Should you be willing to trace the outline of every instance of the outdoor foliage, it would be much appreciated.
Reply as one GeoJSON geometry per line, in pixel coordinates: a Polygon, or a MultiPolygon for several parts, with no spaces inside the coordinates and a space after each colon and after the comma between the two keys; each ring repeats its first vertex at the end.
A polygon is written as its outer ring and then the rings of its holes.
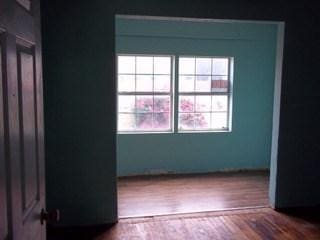
{"type": "Polygon", "coordinates": [[[162,128],[169,128],[170,124],[170,104],[169,97],[155,97],[154,99],[151,97],[145,97],[143,98],[138,98],[136,102],[136,107],[135,111],[137,114],[136,123],[136,127],[141,129],[162,128]]]}
{"type": "Polygon", "coordinates": [[[180,124],[188,128],[194,128],[194,126],[203,127],[207,127],[209,123],[206,120],[203,114],[204,113],[194,113],[194,103],[188,99],[181,99],[180,104],[180,108],[183,113],[184,111],[184,113],[180,115],[180,124]]]}

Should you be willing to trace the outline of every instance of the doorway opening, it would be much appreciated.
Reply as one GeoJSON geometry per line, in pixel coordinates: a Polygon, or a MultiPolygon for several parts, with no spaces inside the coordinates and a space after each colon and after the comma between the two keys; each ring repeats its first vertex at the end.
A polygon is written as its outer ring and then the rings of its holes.
{"type": "Polygon", "coordinates": [[[151,216],[264,207],[273,205],[276,167],[283,42],[284,34],[284,23],[280,22],[197,19],[117,15],[116,20],[117,104],[118,112],[117,118],[118,212],[120,218],[151,216]]]}

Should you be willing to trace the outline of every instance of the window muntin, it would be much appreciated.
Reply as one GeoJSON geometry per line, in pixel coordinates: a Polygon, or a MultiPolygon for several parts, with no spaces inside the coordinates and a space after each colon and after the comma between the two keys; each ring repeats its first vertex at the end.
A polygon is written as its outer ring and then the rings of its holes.
{"type": "Polygon", "coordinates": [[[139,55],[118,55],[118,132],[172,132],[172,99],[173,95],[172,90],[172,65],[173,59],[169,56],[139,55]]]}
{"type": "Polygon", "coordinates": [[[229,121],[230,115],[229,111],[230,91],[230,66],[231,58],[225,57],[179,57],[179,73],[178,80],[179,84],[178,131],[225,131],[229,130],[229,121]]]}
{"type": "Polygon", "coordinates": [[[184,132],[230,131],[230,100],[231,96],[230,85],[230,81],[232,58],[228,57],[179,57],[177,81],[178,87],[173,94],[173,56],[142,55],[118,55],[118,131],[126,133],[171,132],[175,131],[184,132]],[[177,119],[178,117],[177,130],[173,125],[174,111],[177,111],[177,119]],[[177,99],[177,109],[173,109],[173,95],[178,94],[177,99]]]}

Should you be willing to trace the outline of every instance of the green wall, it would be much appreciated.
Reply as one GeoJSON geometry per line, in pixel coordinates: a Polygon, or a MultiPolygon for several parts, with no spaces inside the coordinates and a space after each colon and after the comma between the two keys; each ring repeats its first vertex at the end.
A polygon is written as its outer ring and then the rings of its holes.
{"type": "MultiPolygon", "coordinates": [[[[59,208],[61,212],[61,225],[72,226],[84,224],[88,225],[115,222],[117,218],[116,170],[116,103],[115,68],[115,14],[123,14],[220,19],[259,20],[285,21],[285,29],[281,99],[279,137],[274,141],[278,143],[277,154],[273,160],[277,167],[272,169],[274,185],[271,186],[274,193],[271,197],[275,207],[309,206],[320,204],[320,191],[316,183],[320,182],[320,149],[319,145],[320,131],[318,124],[320,120],[320,83],[319,78],[320,34],[318,24],[320,20],[320,7],[310,1],[275,1],[215,0],[205,1],[183,0],[110,0],[106,1],[96,0],[88,1],[42,0],[42,9],[43,68],[45,111],[46,169],[47,209],[59,208]]],[[[248,138],[246,132],[243,138],[248,138]]]]}
{"type": "Polygon", "coordinates": [[[116,22],[116,52],[123,54],[158,54],[212,56],[229,56],[234,57],[232,132],[200,133],[131,134],[118,134],[117,145],[118,175],[128,175],[163,172],[185,173],[204,172],[232,169],[244,169],[269,168],[270,162],[272,126],[274,82],[277,38],[277,25],[269,23],[211,22],[199,22],[181,21],[128,19],[117,17],[116,22]]]}
{"type": "Polygon", "coordinates": [[[47,209],[60,209],[61,216],[59,225],[83,225],[100,224],[114,222],[117,218],[116,165],[116,138],[115,110],[111,103],[115,101],[115,83],[109,75],[114,72],[114,39],[100,36],[107,36],[109,31],[114,30],[114,16],[107,17],[105,11],[99,13],[98,8],[93,2],[89,7],[80,0],[75,8],[74,2],[62,1],[42,1],[43,56],[44,84],[46,152],[46,167],[47,209]],[[90,16],[84,15],[87,10],[90,16]]]}

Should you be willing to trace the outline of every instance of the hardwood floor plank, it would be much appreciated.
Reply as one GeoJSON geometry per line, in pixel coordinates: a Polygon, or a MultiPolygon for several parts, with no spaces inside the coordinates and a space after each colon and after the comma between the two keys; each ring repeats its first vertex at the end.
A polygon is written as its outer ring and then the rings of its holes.
{"type": "Polygon", "coordinates": [[[294,213],[283,213],[277,212],[270,208],[260,208],[258,209],[251,209],[201,213],[173,215],[151,217],[120,219],[119,223],[110,228],[106,228],[104,233],[100,226],[99,229],[78,228],[73,231],[65,229],[65,236],[60,229],[60,235],[53,238],[49,235],[48,240],[55,239],[63,240],[66,239],[89,240],[93,239],[100,240],[200,240],[267,240],[320,240],[320,210],[312,210],[314,216],[310,218],[310,211],[304,211],[298,214],[294,213]],[[95,233],[95,235],[87,234],[88,231],[95,233]],[[92,238],[87,237],[92,235],[92,238]]]}
{"type": "Polygon", "coordinates": [[[174,176],[138,177],[130,178],[119,179],[119,208],[120,216],[129,216],[129,218],[122,218],[117,225],[98,236],[97,240],[139,239],[154,240],[192,240],[196,239],[205,240],[211,239],[216,240],[270,240],[274,239],[287,240],[320,240],[320,216],[316,214],[314,218],[308,217],[309,212],[300,215],[277,212],[268,207],[257,207],[268,205],[268,173],[264,172],[255,173],[209,174],[174,176]],[[134,215],[143,217],[132,218],[134,215]]]}
{"type": "Polygon", "coordinates": [[[247,237],[246,237],[244,233],[239,229],[237,225],[233,223],[231,219],[227,216],[223,216],[221,220],[223,221],[224,225],[228,228],[231,233],[233,238],[236,239],[247,240],[251,240],[247,237]]]}
{"type": "Polygon", "coordinates": [[[149,176],[131,177],[120,178],[118,182],[118,208],[120,217],[154,216],[156,215],[186,213],[208,211],[260,206],[268,206],[268,172],[264,171],[253,171],[251,172],[227,173],[217,173],[205,174],[149,176]]]}
{"type": "Polygon", "coordinates": [[[252,229],[251,229],[250,225],[249,225],[243,220],[242,215],[235,215],[231,217],[230,220],[232,222],[236,225],[245,236],[251,240],[261,240],[262,238],[252,229]]]}
{"type": "Polygon", "coordinates": [[[162,231],[164,231],[166,235],[166,239],[178,240],[183,239],[188,239],[189,236],[190,238],[189,230],[184,221],[181,221],[181,219],[176,219],[178,220],[165,221],[162,225],[162,231]]]}
{"type": "Polygon", "coordinates": [[[295,216],[277,212],[270,208],[260,208],[262,209],[241,210],[221,212],[190,214],[171,216],[166,216],[153,218],[129,219],[120,220],[118,224],[95,239],[100,240],[117,240],[136,239],[159,240],[197,240],[206,240],[210,239],[219,240],[270,240],[274,239],[285,240],[320,240],[320,216],[316,219],[310,219],[305,216],[295,216]]]}

